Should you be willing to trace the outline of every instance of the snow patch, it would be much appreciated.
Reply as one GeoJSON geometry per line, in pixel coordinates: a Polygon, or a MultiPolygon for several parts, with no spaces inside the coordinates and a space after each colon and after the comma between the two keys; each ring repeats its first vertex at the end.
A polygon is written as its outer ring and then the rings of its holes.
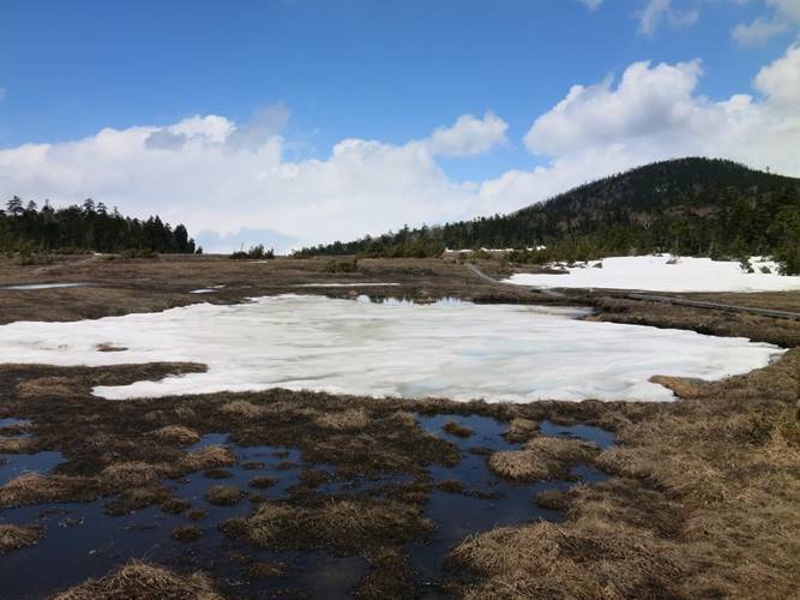
{"type": "Polygon", "coordinates": [[[782,276],[776,263],[762,257],[752,257],[750,262],[753,272],[747,272],[737,261],[715,261],[708,258],[674,257],[668,254],[651,256],[613,257],[577,266],[551,265],[565,268],[565,274],[515,274],[503,281],[512,284],[541,287],[625,289],[668,292],[744,292],[800,290],[800,276],[782,276]]]}

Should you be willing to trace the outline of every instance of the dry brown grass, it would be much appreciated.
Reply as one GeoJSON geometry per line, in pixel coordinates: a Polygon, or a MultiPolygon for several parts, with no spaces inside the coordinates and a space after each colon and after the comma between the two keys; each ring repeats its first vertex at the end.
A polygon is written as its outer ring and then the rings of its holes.
{"type": "Polygon", "coordinates": [[[36,544],[43,534],[42,530],[36,527],[25,527],[14,525],[4,524],[0,524],[0,556],[1,556],[13,550],[31,546],[36,544]]]}
{"type": "Polygon", "coordinates": [[[312,548],[322,545],[340,552],[364,551],[369,548],[389,546],[396,543],[403,543],[432,530],[433,525],[421,516],[422,508],[389,500],[344,499],[340,500],[331,500],[315,508],[306,508],[270,501],[261,502],[249,518],[229,520],[222,528],[230,535],[243,539],[256,546],[279,548],[312,548]]]}
{"type": "Polygon", "coordinates": [[[523,442],[527,440],[538,432],[539,426],[537,422],[523,417],[514,417],[509,424],[509,428],[505,435],[508,440],[512,442],[523,442]]]}
{"type": "Polygon", "coordinates": [[[188,445],[193,444],[199,441],[201,437],[196,431],[187,427],[180,425],[167,425],[151,432],[150,436],[157,440],[169,443],[174,443],[182,445],[188,445]]]}
{"type": "Polygon", "coordinates": [[[205,470],[213,468],[229,466],[235,464],[237,460],[235,455],[230,449],[223,446],[215,445],[211,445],[189,453],[182,457],[178,463],[180,468],[186,471],[190,471],[205,470]]]}
{"type": "Polygon", "coordinates": [[[685,559],[666,544],[639,530],[620,524],[609,525],[600,523],[559,526],[542,521],[531,525],[495,529],[487,533],[468,538],[453,550],[451,559],[454,563],[482,576],[483,580],[466,591],[464,597],[470,600],[571,598],[616,600],[640,598],[673,597],[668,591],[674,586],[674,579],[685,571],[685,559]]]}
{"type": "Polygon", "coordinates": [[[389,418],[391,421],[399,426],[404,427],[412,428],[417,426],[417,420],[413,414],[407,411],[395,411],[389,418]]]}
{"type": "Polygon", "coordinates": [[[525,480],[545,480],[563,477],[571,464],[591,461],[598,449],[592,444],[571,439],[550,437],[536,437],[529,441],[521,451],[504,451],[496,452],[489,457],[488,466],[495,474],[508,479],[520,481],[525,480]]]}
{"type": "Polygon", "coordinates": [[[239,502],[245,495],[245,493],[237,487],[228,485],[218,485],[212,487],[206,492],[205,497],[209,503],[220,506],[230,506],[239,502]]]}
{"type": "MultiPolygon", "coordinates": [[[[605,450],[596,459],[596,464],[617,476],[601,484],[576,486],[569,492],[568,519],[563,525],[539,524],[498,529],[466,540],[453,551],[453,564],[479,575],[479,579],[461,589],[466,598],[706,598],[778,599],[795,597],[800,585],[797,558],[800,554],[800,443],[797,402],[800,395],[800,348],[788,352],[780,362],[749,374],[712,383],[674,380],[665,382],[685,399],[661,406],[646,417],[619,422],[617,445],[605,450]]],[[[522,452],[527,452],[546,438],[533,438],[522,452]]]]}
{"type": "Polygon", "coordinates": [[[82,395],[83,389],[73,379],[58,377],[42,377],[21,382],[17,387],[17,392],[22,398],[29,397],[41,396],[50,397],[70,397],[82,395]]]}
{"type": "Polygon", "coordinates": [[[338,412],[328,412],[318,415],[314,420],[315,424],[321,428],[341,431],[344,430],[354,430],[364,428],[369,422],[369,418],[366,412],[363,408],[358,408],[354,409],[349,409],[338,412]]]}
{"type": "Polygon", "coordinates": [[[462,438],[467,438],[473,435],[472,429],[466,426],[462,425],[455,421],[450,420],[443,424],[442,429],[446,432],[452,435],[462,438]]]}
{"type": "Polygon", "coordinates": [[[180,575],[160,566],[153,565],[137,560],[133,560],[100,579],[91,579],[62,593],[55,595],[52,600],[223,600],[223,596],[215,590],[209,578],[203,574],[180,575]]]}
{"type": "Polygon", "coordinates": [[[0,453],[11,454],[27,453],[34,452],[38,445],[35,439],[31,438],[13,437],[0,437],[0,453]]]}
{"type": "Polygon", "coordinates": [[[230,416],[236,416],[248,419],[257,419],[262,417],[269,412],[262,407],[245,400],[234,400],[224,404],[220,407],[220,411],[230,416]]]}
{"type": "Polygon", "coordinates": [[[36,473],[26,473],[8,482],[0,488],[0,507],[8,508],[17,506],[88,499],[97,495],[98,486],[96,480],[89,478],[54,475],[47,476],[36,473]]]}
{"type": "Polygon", "coordinates": [[[155,465],[140,461],[125,461],[127,462],[114,463],[103,469],[100,476],[107,485],[113,489],[131,488],[141,486],[156,481],[164,476],[168,472],[167,468],[161,465],[155,465]]]}

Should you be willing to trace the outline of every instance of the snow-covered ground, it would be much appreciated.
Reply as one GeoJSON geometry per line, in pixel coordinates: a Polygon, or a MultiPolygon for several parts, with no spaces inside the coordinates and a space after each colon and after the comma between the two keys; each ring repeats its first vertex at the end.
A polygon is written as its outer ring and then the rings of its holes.
{"type": "Polygon", "coordinates": [[[546,287],[627,289],[638,290],[683,292],[764,291],[800,290],[800,276],[780,276],[777,263],[758,257],[751,258],[752,274],[744,271],[738,261],[713,261],[707,258],[673,257],[667,254],[653,256],[613,257],[567,269],[567,274],[513,274],[506,282],[520,285],[546,287]],[[602,263],[602,268],[597,268],[598,263],[602,263]]]}
{"type": "Polygon", "coordinates": [[[783,351],[775,347],[738,338],[717,338],[692,332],[576,320],[587,312],[581,309],[491,305],[452,302],[423,306],[404,303],[382,304],[308,296],[288,295],[256,299],[249,303],[229,306],[202,304],[160,312],[67,323],[18,322],[0,327],[0,363],[42,363],[60,365],[104,365],[158,361],[193,361],[208,364],[208,372],[168,378],[158,382],[143,381],[127,386],[97,388],[94,393],[111,399],[178,394],[255,390],[277,387],[369,395],[414,397],[439,396],[462,400],[478,398],[524,402],[540,399],[580,400],[586,398],[660,401],[673,399],[670,391],[647,380],[657,374],[715,379],[764,366],[783,351]],[[112,353],[96,351],[100,343],[128,349],[112,353]]]}

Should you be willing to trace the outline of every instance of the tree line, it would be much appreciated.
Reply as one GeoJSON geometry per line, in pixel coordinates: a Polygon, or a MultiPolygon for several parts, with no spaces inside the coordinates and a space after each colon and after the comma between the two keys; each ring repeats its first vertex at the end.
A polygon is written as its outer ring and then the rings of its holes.
{"type": "Polygon", "coordinates": [[[190,253],[203,252],[189,235],[185,225],[179,224],[173,228],[155,215],[145,220],[122,216],[115,207],[111,211],[101,202],[96,203],[89,198],[81,204],[54,209],[47,200],[40,208],[35,201],[24,202],[15,195],[0,212],[0,252],[68,252],[91,251],[110,253],[133,251],[168,253],[190,253]]]}

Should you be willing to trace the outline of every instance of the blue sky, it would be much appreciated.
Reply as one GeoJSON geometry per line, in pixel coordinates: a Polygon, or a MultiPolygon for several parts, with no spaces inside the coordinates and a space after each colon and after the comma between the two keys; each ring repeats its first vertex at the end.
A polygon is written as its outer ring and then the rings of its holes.
{"type": "MultiPolygon", "coordinates": [[[[468,113],[480,118],[489,110],[507,124],[504,140],[489,151],[462,156],[445,153],[435,159],[438,167],[453,183],[485,182],[509,171],[550,165],[559,157],[534,151],[523,141],[536,119],[552,110],[576,83],[590,87],[610,76],[618,78],[635,62],[648,60],[673,65],[699,59],[702,65],[691,97],[723,102],[738,94],[750,94],[758,102],[765,94],[752,86],[759,71],[784,56],[798,35],[793,16],[800,13],[798,0],[605,0],[592,9],[580,0],[539,1],[429,0],[425,1],[307,0],[149,2],[7,0],[0,5],[0,31],[4,49],[0,54],[0,148],[10,152],[24,144],[56,144],[93,136],[104,128],[168,127],[194,115],[218,115],[236,124],[246,123],[259,108],[280,104],[292,115],[282,130],[282,155],[293,161],[330,157],[333,146],[343,139],[375,140],[398,146],[427,136],[468,113]],[[731,31],[759,20],[772,26],[771,34],[743,43],[731,31]],[[650,4],[657,4],[654,20],[643,26],[642,14],[650,4]]],[[[25,184],[24,193],[59,195],[51,184],[36,190],[25,184]]]]}

